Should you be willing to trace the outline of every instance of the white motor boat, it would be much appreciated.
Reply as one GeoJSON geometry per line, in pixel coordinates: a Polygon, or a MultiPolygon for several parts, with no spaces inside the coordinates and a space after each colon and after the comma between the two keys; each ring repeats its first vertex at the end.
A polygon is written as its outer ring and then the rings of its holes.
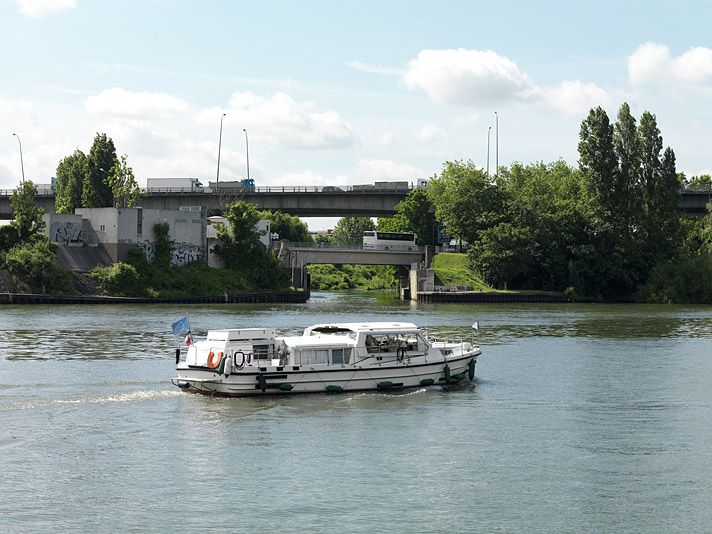
{"type": "Polygon", "coordinates": [[[176,376],[172,383],[185,391],[222,396],[242,396],[326,392],[335,393],[371,390],[386,391],[435,385],[444,385],[474,379],[476,361],[481,352],[479,347],[470,342],[451,342],[428,339],[422,330],[412,323],[371,322],[363,323],[318,324],[307,328],[301,336],[276,337],[272,328],[253,328],[209,330],[206,339],[197,341],[189,347],[183,360],[180,349],[176,350],[176,376]]]}

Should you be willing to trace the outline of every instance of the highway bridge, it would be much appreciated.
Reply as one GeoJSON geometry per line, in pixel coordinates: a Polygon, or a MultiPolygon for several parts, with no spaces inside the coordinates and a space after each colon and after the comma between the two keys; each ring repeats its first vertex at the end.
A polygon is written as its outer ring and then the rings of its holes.
{"type": "MultiPolygon", "coordinates": [[[[333,217],[352,216],[385,217],[395,214],[395,205],[405,198],[410,189],[404,188],[349,186],[268,186],[251,188],[239,188],[197,191],[175,188],[151,190],[146,198],[139,203],[146,209],[177,209],[182,206],[206,206],[210,214],[221,214],[225,207],[233,201],[240,199],[253,203],[260,209],[276,210],[302,217],[333,217]]],[[[685,215],[698,216],[706,214],[706,206],[712,199],[712,188],[700,189],[683,189],[681,193],[680,210],[685,215]]],[[[36,197],[38,205],[49,213],[54,212],[54,191],[41,189],[36,197]]],[[[10,201],[12,190],[0,190],[0,219],[12,219],[10,201]]]]}
{"type": "MultiPolygon", "coordinates": [[[[212,215],[221,214],[225,207],[236,200],[244,200],[253,203],[260,209],[266,209],[303,217],[334,217],[351,216],[386,217],[395,214],[395,205],[406,197],[411,188],[394,187],[356,186],[265,186],[267,187],[206,189],[202,191],[177,188],[163,188],[150,190],[147,197],[141,200],[140,205],[147,209],[177,209],[182,206],[206,206],[212,215]]],[[[44,208],[47,213],[54,212],[54,192],[50,190],[39,190],[36,199],[39,206],[44,208]]],[[[0,219],[11,219],[10,198],[13,190],[0,190],[0,219]]]]}

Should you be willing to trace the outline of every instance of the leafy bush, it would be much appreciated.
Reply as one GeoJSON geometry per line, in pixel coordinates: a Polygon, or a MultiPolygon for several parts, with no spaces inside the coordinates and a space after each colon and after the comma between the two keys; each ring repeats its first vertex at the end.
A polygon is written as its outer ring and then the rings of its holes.
{"type": "Polygon", "coordinates": [[[705,254],[679,257],[672,260],[657,264],[653,269],[648,280],[637,293],[636,297],[637,301],[652,303],[712,303],[712,256],[705,254]]]}
{"type": "Polygon", "coordinates": [[[9,271],[18,282],[20,286],[24,285],[33,293],[51,294],[72,291],[73,281],[73,276],[71,272],[55,266],[56,256],[55,252],[56,246],[43,236],[36,236],[27,242],[14,246],[7,254],[5,260],[9,271]]]}
{"type": "Polygon", "coordinates": [[[99,285],[104,293],[114,296],[126,296],[135,297],[144,296],[150,293],[144,281],[135,267],[130,264],[120,262],[110,266],[104,267],[97,267],[91,271],[91,276],[99,285]]]}

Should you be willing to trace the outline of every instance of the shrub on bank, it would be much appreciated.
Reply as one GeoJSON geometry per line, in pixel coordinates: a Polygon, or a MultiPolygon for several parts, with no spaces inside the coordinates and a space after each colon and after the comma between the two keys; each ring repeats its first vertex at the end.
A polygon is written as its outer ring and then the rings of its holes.
{"type": "Polygon", "coordinates": [[[35,236],[28,241],[12,247],[5,257],[5,262],[18,287],[27,292],[46,294],[54,294],[72,292],[74,278],[72,273],[55,265],[56,257],[56,246],[43,236],[35,236]]]}
{"type": "Polygon", "coordinates": [[[150,288],[145,285],[144,281],[135,267],[129,264],[120,262],[106,267],[97,267],[91,271],[91,276],[97,283],[105,294],[113,296],[120,296],[137,297],[149,295],[152,293],[150,288]]]}
{"type": "Polygon", "coordinates": [[[657,264],[653,269],[648,280],[637,293],[636,298],[639,302],[656,303],[666,303],[699,304],[712,302],[712,256],[703,253],[692,256],[682,256],[669,261],[657,264]]]}

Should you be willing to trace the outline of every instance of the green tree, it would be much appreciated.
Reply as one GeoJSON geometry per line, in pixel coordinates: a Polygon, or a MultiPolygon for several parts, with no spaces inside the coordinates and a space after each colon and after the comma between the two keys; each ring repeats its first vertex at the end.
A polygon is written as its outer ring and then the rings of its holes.
{"type": "Polygon", "coordinates": [[[4,262],[4,254],[19,242],[19,238],[17,230],[13,225],[6,225],[0,226],[0,267],[4,262]]]}
{"type": "Polygon", "coordinates": [[[77,149],[72,155],[66,157],[60,161],[56,170],[56,174],[57,180],[55,194],[55,211],[58,213],[74,213],[74,209],[82,206],[82,193],[83,185],[88,173],[88,166],[87,157],[81,150],[77,149]]]}
{"type": "Polygon", "coordinates": [[[504,191],[493,182],[482,169],[477,168],[472,161],[465,161],[445,162],[441,174],[430,180],[427,190],[428,195],[436,209],[435,217],[443,222],[448,233],[472,243],[478,239],[480,232],[507,220],[508,199],[504,191]]]}
{"type": "Polygon", "coordinates": [[[107,137],[106,133],[98,134],[95,137],[87,159],[87,174],[83,183],[82,198],[82,206],[87,207],[110,207],[114,205],[113,195],[108,179],[112,175],[114,166],[118,163],[115,146],[112,139],[107,137]]]}
{"type": "Polygon", "coordinates": [[[528,252],[528,245],[532,242],[527,228],[514,226],[505,222],[484,230],[480,234],[480,238],[475,244],[471,245],[468,253],[473,266],[488,284],[507,289],[509,281],[515,281],[527,271],[531,258],[528,252]]]}
{"type": "Polygon", "coordinates": [[[663,140],[654,115],[646,111],[641,117],[639,132],[642,156],[641,161],[642,207],[641,227],[645,259],[650,269],[657,262],[669,260],[674,253],[679,239],[680,226],[678,208],[680,196],[680,183],[676,170],[675,154],[668,146],[662,154],[663,140]]]}
{"type": "MultiPolygon", "coordinates": [[[[527,229],[517,235],[519,244],[529,257],[526,270],[517,274],[517,279],[506,280],[509,288],[530,288],[554,290],[561,290],[579,285],[579,281],[572,279],[569,263],[574,256],[578,245],[588,241],[585,196],[585,183],[580,172],[561,161],[549,164],[540,163],[526,165],[515,163],[509,168],[500,168],[500,186],[507,192],[511,203],[510,214],[512,229],[527,229]]],[[[503,272],[512,272],[512,269],[501,269],[495,265],[495,260],[509,261],[496,250],[489,253],[490,269],[497,269],[503,272]]],[[[478,249],[488,246],[498,247],[504,242],[491,239],[479,245],[478,249]]]]}
{"type": "Polygon", "coordinates": [[[693,176],[689,181],[685,180],[685,185],[690,188],[712,188],[712,176],[706,174],[697,176],[693,176]]]}
{"type": "Polygon", "coordinates": [[[419,243],[423,245],[434,245],[436,240],[435,233],[437,229],[437,223],[435,217],[435,208],[428,196],[427,191],[423,188],[417,188],[410,191],[404,200],[400,202],[395,206],[398,216],[394,218],[401,227],[397,231],[414,232],[418,237],[419,243]]]}
{"type": "Polygon", "coordinates": [[[295,242],[311,242],[312,240],[307,224],[302,221],[299,217],[286,214],[282,212],[265,210],[259,212],[260,218],[270,220],[270,229],[272,233],[277,233],[280,239],[295,242]]]}
{"type": "Polygon", "coordinates": [[[219,241],[215,248],[216,253],[223,261],[228,269],[236,270],[253,283],[256,289],[278,289],[288,286],[288,273],[282,268],[273,252],[265,248],[254,229],[261,217],[259,212],[255,206],[248,202],[239,200],[226,207],[224,214],[229,223],[229,227],[221,227],[218,231],[219,241]]]}
{"type": "Polygon", "coordinates": [[[44,214],[44,209],[39,207],[35,203],[35,198],[37,194],[37,190],[32,181],[26,180],[13,192],[10,202],[13,210],[13,220],[11,224],[17,232],[19,242],[29,241],[34,236],[38,234],[44,230],[45,224],[42,218],[44,214]]]}
{"type": "Polygon", "coordinates": [[[72,281],[72,276],[70,272],[59,268],[55,265],[56,257],[56,245],[50,242],[46,236],[37,236],[31,240],[17,245],[7,253],[6,262],[10,273],[22,284],[26,284],[31,292],[46,294],[66,291],[71,289],[72,281]]]}
{"type": "Polygon", "coordinates": [[[346,246],[360,246],[363,242],[363,232],[375,229],[375,225],[371,219],[367,217],[358,217],[348,216],[339,219],[334,229],[332,237],[332,241],[335,245],[346,246]]]}
{"type": "Polygon", "coordinates": [[[615,217],[618,200],[616,196],[617,168],[617,160],[614,148],[613,135],[613,128],[605,111],[600,106],[590,110],[587,118],[582,122],[579,135],[579,166],[587,182],[593,210],[602,221],[609,222],[615,217]]]}
{"type": "Polygon", "coordinates": [[[174,241],[170,239],[169,230],[169,225],[166,221],[161,223],[158,223],[153,226],[153,231],[156,241],[154,257],[154,265],[159,268],[168,269],[171,265],[171,255],[174,245],[174,241]]]}
{"type": "Polygon", "coordinates": [[[114,200],[114,205],[119,208],[134,207],[140,200],[146,196],[145,192],[140,189],[135,179],[132,168],[127,165],[127,155],[122,155],[119,161],[114,165],[110,174],[108,180],[114,200]]]}
{"type": "Polygon", "coordinates": [[[122,296],[137,297],[147,295],[148,289],[138,270],[131,264],[119,262],[110,266],[94,268],[89,275],[98,283],[104,293],[113,296],[122,296]]]}
{"type": "MultiPolygon", "coordinates": [[[[640,199],[633,175],[637,159],[636,142],[630,139],[633,120],[627,107],[622,106],[620,116],[621,120],[617,126],[618,135],[614,144],[614,127],[610,125],[606,112],[600,107],[591,110],[581,126],[579,148],[579,165],[587,184],[590,214],[588,236],[584,246],[577,247],[579,254],[572,262],[572,270],[586,289],[586,294],[612,300],[625,300],[631,295],[640,279],[644,276],[645,266],[638,249],[635,225],[629,224],[626,211],[639,204],[640,199]],[[619,152],[624,158],[627,177],[621,180],[621,170],[616,152],[616,142],[619,152]]],[[[640,144],[641,165],[644,159],[644,147],[640,144]]]]}
{"type": "Polygon", "coordinates": [[[612,206],[617,225],[629,232],[634,230],[641,209],[639,187],[639,177],[641,162],[641,153],[640,142],[635,119],[631,114],[629,105],[625,102],[619,110],[617,121],[614,126],[614,149],[618,162],[617,182],[615,184],[613,200],[617,203],[612,206]]]}

